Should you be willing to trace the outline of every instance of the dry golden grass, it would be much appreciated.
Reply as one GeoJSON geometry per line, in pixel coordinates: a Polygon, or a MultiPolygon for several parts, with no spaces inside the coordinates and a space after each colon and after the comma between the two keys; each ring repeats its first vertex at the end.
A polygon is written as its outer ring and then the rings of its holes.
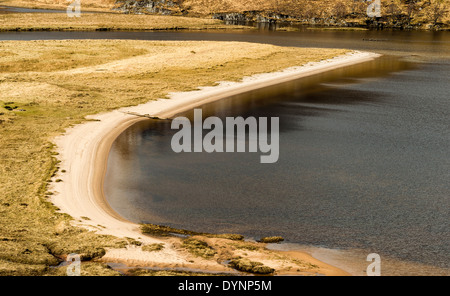
{"type": "Polygon", "coordinates": [[[109,43],[100,44],[93,48],[88,46],[75,49],[63,45],[53,48],[49,48],[45,43],[35,44],[35,46],[23,48],[19,55],[15,49],[8,48],[0,43],[0,72],[29,72],[31,71],[46,72],[56,71],[62,69],[69,69],[75,67],[79,67],[88,66],[97,63],[100,55],[103,63],[120,59],[141,55],[147,53],[146,48],[142,47],[141,48],[135,47],[131,48],[125,44],[118,44],[112,48],[109,43]],[[103,56],[100,52],[109,52],[111,56],[103,56]]]}
{"type": "MultiPolygon", "coordinates": [[[[181,5],[191,13],[201,15],[207,15],[224,12],[235,12],[256,11],[275,12],[299,17],[304,19],[319,18],[330,18],[345,19],[352,22],[358,22],[364,25],[367,18],[367,9],[369,4],[363,1],[347,0],[240,0],[184,0],[181,5]]],[[[387,0],[382,2],[382,15],[388,19],[394,16],[412,16],[411,24],[432,24],[437,12],[440,14],[439,21],[447,25],[450,25],[450,0],[423,0],[415,1],[413,6],[411,5],[412,1],[398,0],[387,0]]]]}
{"type": "MultiPolygon", "coordinates": [[[[367,18],[367,11],[368,3],[363,1],[347,0],[229,0],[173,0],[178,6],[173,10],[178,12],[182,10],[186,11],[192,16],[209,16],[215,13],[240,12],[251,11],[276,12],[298,17],[302,19],[321,18],[335,18],[358,23],[364,25],[367,18]]],[[[382,1],[382,15],[389,20],[396,21],[406,17],[411,17],[411,24],[418,25],[434,24],[436,12],[440,15],[437,22],[443,23],[448,26],[450,23],[450,0],[421,0],[417,1],[395,0],[382,1]]],[[[33,8],[44,8],[65,9],[70,2],[62,0],[0,0],[0,5],[6,5],[33,8]]],[[[112,8],[118,6],[115,0],[82,0],[82,11],[96,11],[113,12],[112,8]]],[[[67,22],[63,20],[59,25],[65,27],[64,22],[67,22]]],[[[144,27],[149,26],[142,24],[139,26],[144,27]]],[[[37,22],[30,25],[36,26],[37,22]]],[[[53,26],[57,25],[53,21],[53,26]]],[[[158,29],[157,25],[154,29],[158,29]]]]}
{"type": "MultiPolygon", "coordinates": [[[[285,48],[259,44],[224,42],[167,42],[108,40],[57,41],[14,41],[0,42],[0,239],[0,274],[46,274],[56,272],[48,267],[57,264],[60,257],[72,252],[82,254],[85,259],[102,256],[106,246],[122,247],[130,242],[111,237],[98,235],[69,225],[70,216],[58,213],[47,199],[50,194],[47,184],[58,167],[51,140],[70,126],[82,122],[86,115],[130,105],[134,105],[165,96],[170,92],[191,90],[203,85],[213,85],[216,81],[237,80],[246,75],[277,70],[342,54],[346,50],[285,48]]],[[[105,269],[96,268],[94,274],[105,269]]]]}
{"type": "MultiPolygon", "coordinates": [[[[187,10],[192,13],[203,15],[222,12],[266,11],[270,11],[309,18],[310,17],[329,17],[333,16],[338,17],[342,14],[356,13],[366,15],[368,4],[362,0],[358,1],[352,0],[185,0],[183,1],[178,1],[182,8],[187,10]]],[[[445,11],[443,20],[448,20],[450,5],[450,0],[420,0],[416,1],[416,10],[414,14],[419,18],[424,17],[430,13],[430,7],[435,4],[442,5],[445,11]]],[[[397,0],[382,0],[382,14],[386,16],[393,12],[391,10],[397,10],[397,13],[407,13],[408,5],[413,1],[397,0]]]]}
{"type": "Polygon", "coordinates": [[[219,20],[173,16],[151,15],[135,15],[113,14],[93,14],[85,13],[78,17],[69,18],[65,13],[22,13],[20,14],[0,14],[0,31],[33,30],[81,30],[85,31],[100,30],[188,30],[229,29],[241,29],[246,28],[241,26],[226,26],[219,20]]]}

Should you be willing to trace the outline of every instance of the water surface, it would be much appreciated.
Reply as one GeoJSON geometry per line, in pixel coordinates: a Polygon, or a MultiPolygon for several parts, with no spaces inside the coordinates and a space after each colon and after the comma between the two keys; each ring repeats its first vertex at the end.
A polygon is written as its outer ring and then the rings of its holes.
{"type": "Polygon", "coordinates": [[[171,150],[170,141],[175,131],[170,130],[170,121],[151,121],[139,123],[126,131],[118,138],[111,152],[105,187],[108,200],[118,212],[134,221],[169,225],[201,231],[241,233],[254,238],[273,235],[283,235],[289,242],[340,249],[361,249],[404,260],[445,268],[449,267],[449,156],[450,149],[448,91],[450,64],[426,64],[419,68],[391,57],[302,81],[245,94],[202,107],[204,116],[213,115],[221,117],[232,116],[280,117],[280,158],[277,164],[265,165],[259,164],[259,154],[245,153],[195,153],[176,154],[171,150]]]}

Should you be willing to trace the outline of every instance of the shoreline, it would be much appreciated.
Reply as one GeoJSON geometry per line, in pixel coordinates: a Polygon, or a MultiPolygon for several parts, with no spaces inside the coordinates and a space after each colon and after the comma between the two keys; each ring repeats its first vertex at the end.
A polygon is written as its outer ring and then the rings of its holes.
{"type": "MultiPolygon", "coordinates": [[[[235,21],[236,14],[240,18],[239,22],[262,24],[275,20],[275,23],[284,27],[284,25],[304,26],[312,28],[323,29],[352,30],[399,30],[438,32],[450,31],[448,20],[446,23],[434,24],[430,20],[421,21],[417,23],[407,23],[403,22],[396,24],[389,22],[386,16],[377,22],[369,18],[359,20],[355,22],[344,18],[335,23],[335,18],[329,17],[320,20],[319,23],[311,20],[300,20],[300,18],[295,16],[288,16],[284,19],[285,15],[276,12],[266,11],[266,13],[278,15],[278,19],[271,17],[267,18],[265,14],[260,11],[255,10],[253,11],[239,11],[220,13],[213,13],[212,19],[224,21],[228,20],[235,21]],[[258,21],[259,18],[265,19],[265,21],[258,21]]],[[[0,5],[0,14],[13,13],[66,13],[67,4],[63,5],[42,3],[35,3],[31,6],[24,3],[19,3],[15,5],[0,5]]],[[[90,7],[85,12],[84,8],[81,12],[86,14],[93,13],[116,14],[139,15],[139,8],[134,7],[130,8],[119,8],[112,6],[106,6],[102,7],[90,7]]],[[[182,16],[192,18],[208,18],[209,14],[199,15],[191,14],[185,15],[172,15],[175,16],[182,16]]],[[[401,21],[400,15],[397,15],[397,20],[401,21]]]]}
{"type": "MultiPolygon", "coordinates": [[[[171,118],[183,112],[205,104],[241,93],[326,72],[332,70],[372,60],[380,56],[374,53],[355,51],[354,52],[331,59],[296,67],[289,68],[279,72],[261,74],[243,78],[242,82],[222,82],[218,86],[204,87],[196,91],[175,93],[169,94],[170,99],[160,99],[136,106],[123,108],[106,113],[89,116],[90,121],[72,127],[64,134],[55,139],[61,167],[66,173],[59,172],[55,177],[64,181],[54,184],[52,189],[55,193],[52,198],[52,202],[63,212],[73,217],[77,226],[84,227],[102,234],[132,238],[147,244],[168,242],[167,239],[154,238],[140,233],[139,225],[126,220],[111,208],[104,195],[103,188],[103,183],[107,167],[109,152],[114,141],[122,132],[135,123],[151,117],[166,119],[171,118]]],[[[178,267],[229,272],[229,268],[214,261],[199,260],[193,264],[188,256],[170,246],[159,252],[144,252],[135,248],[119,249],[108,250],[102,261],[123,263],[133,265],[178,267]]],[[[303,252],[295,252],[295,256],[289,251],[291,257],[299,257],[318,266],[329,275],[349,275],[344,271],[320,261],[303,252]]]]}

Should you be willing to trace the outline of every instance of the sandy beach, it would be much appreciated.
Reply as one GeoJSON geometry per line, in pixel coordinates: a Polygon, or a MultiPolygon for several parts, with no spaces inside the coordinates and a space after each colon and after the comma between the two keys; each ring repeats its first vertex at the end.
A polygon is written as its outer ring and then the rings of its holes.
{"type": "MultiPolygon", "coordinates": [[[[170,99],[160,99],[136,106],[124,108],[106,113],[90,116],[89,121],[75,126],[62,135],[55,139],[61,169],[66,173],[59,173],[54,179],[62,179],[64,182],[54,182],[52,202],[63,212],[68,214],[74,218],[75,224],[103,234],[136,239],[144,244],[163,243],[167,246],[161,252],[143,252],[139,247],[129,247],[125,249],[110,249],[101,260],[107,262],[120,262],[128,265],[191,268],[213,271],[233,272],[230,268],[216,262],[194,258],[169,246],[173,241],[176,245],[176,240],[155,238],[141,234],[139,225],[125,220],[109,206],[103,192],[103,181],[106,170],[108,155],[112,144],[119,134],[131,125],[148,117],[171,118],[184,111],[240,93],[305,77],[347,66],[372,60],[380,56],[378,54],[363,52],[354,52],[332,59],[297,67],[293,67],[280,72],[262,74],[244,78],[241,82],[222,82],[218,86],[201,88],[197,91],[170,94],[170,99]]],[[[291,252],[285,256],[300,258],[319,266],[319,274],[336,275],[346,275],[346,272],[326,264],[300,252],[291,252]]],[[[269,261],[259,258],[261,262],[278,270],[284,270],[281,262],[269,261]]]]}

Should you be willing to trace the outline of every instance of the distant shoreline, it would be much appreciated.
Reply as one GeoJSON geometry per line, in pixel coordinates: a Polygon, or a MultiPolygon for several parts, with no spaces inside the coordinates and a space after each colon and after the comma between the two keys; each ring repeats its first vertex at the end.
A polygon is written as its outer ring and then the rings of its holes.
{"type": "MultiPolygon", "coordinates": [[[[429,31],[450,31],[450,25],[448,19],[448,10],[442,10],[441,21],[437,21],[433,24],[431,19],[426,18],[420,13],[407,19],[403,14],[386,15],[376,18],[371,18],[367,16],[365,11],[358,10],[357,16],[353,13],[348,12],[346,16],[326,15],[328,16],[312,15],[308,17],[294,14],[288,15],[279,11],[261,10],[214,12],[199,14],[186,11],[182,11],[181,7],[173,7],[167,10],[162,8],[154,7],[154,11],[147,11],[147,6],[142,6],[128,5],[124,0],[121,6],[117,6],[119,3],[107,5],[94,6],[88,5],[86,9],[81,10],[82,14],[96,13],[122,15],[130,17],[137,16],[176,17],[183,17],[192,19],[219,20],[223,22],[227,22],[233,25],[225,25],[232,29],[235,26],[254,24],[271,25],[279,25],[281,28],[293,26],[304,26],[324,29],[329,28],[339,30],[357,29],[394,30],[429,31]]],[[[47,13],[66,13],[67,4],[51,4],[39,2],[31,4],[20,1],[9,1],[4,5],[0,5],[0,14],[47,13]]],[[[32,28],[22,28],[21,30],[45,31],[52,30],[74,30],[70,28],[57,28],[55,29],[43,27],[38,29],[32,28]]],[[[109,30],[127,30],[125,29],[106,28],[109,30]]],[[[14,27],[4,31],[15,31],[14,27]]],[[[422,10],[415,7],[416,13],[422,10]]],[[[157,29],[137,29],[140,30],[159,30],[157,29]]],[[[166,28],[163,30],[172,30],[176,28],[166,28]]],[[[89,28],[84,28],[87,30],[93,30],[89,28]]]]}
{"type": "MultiPolygon", "coordinates": [[[[73,127],[54,141],[57,145],[62,167],[67,168],[67,173],[59,176],[64,182],[54,183],[56,193],[52,199],[53,203],[76,220],[85,220],[79,224],[96,231],[101,234],[107,234],[119,237],[127,237],[135,239],[147,244],[160,242],[159,238],[153,238],[142,234],[139,229],[139,225],[128,221],[115,212],[109,205],[104,195],[103,186],[109,152],[114,141],[122,132],[135,123],[148,118],[144,117],[172,118],[177,114],[205,104],[241,93],[264,87],[281,83],[372,60],[381,55],[365,52],[353,52],[348,54],[331,59],[302,66],[290,68],[280,72],[262,74],[244,78],[242,82],[228,82],[212,87],[208,87],[195,91],[172,94],[170,99],[163,99],[132,107],[128,107],[89,117],[90,121],[73,127]]],[[[147,263],[155,264],[155,260],[162,264],[173,266],[190,266],[181,256],[177,255],[175,250],[167,249],[157,256],[153,255],[148,258],[147,263]]],[[[134,252],[116,251],[107,252],[104,259],[130,263],[138,261],[143,264],[134,252]]],[[[217,263],[213,266],[203,266],[206,270],[218,268],[217,263]]],[[[331,274],[339,274],[338,270],[334,269],[331,274]]]]}

